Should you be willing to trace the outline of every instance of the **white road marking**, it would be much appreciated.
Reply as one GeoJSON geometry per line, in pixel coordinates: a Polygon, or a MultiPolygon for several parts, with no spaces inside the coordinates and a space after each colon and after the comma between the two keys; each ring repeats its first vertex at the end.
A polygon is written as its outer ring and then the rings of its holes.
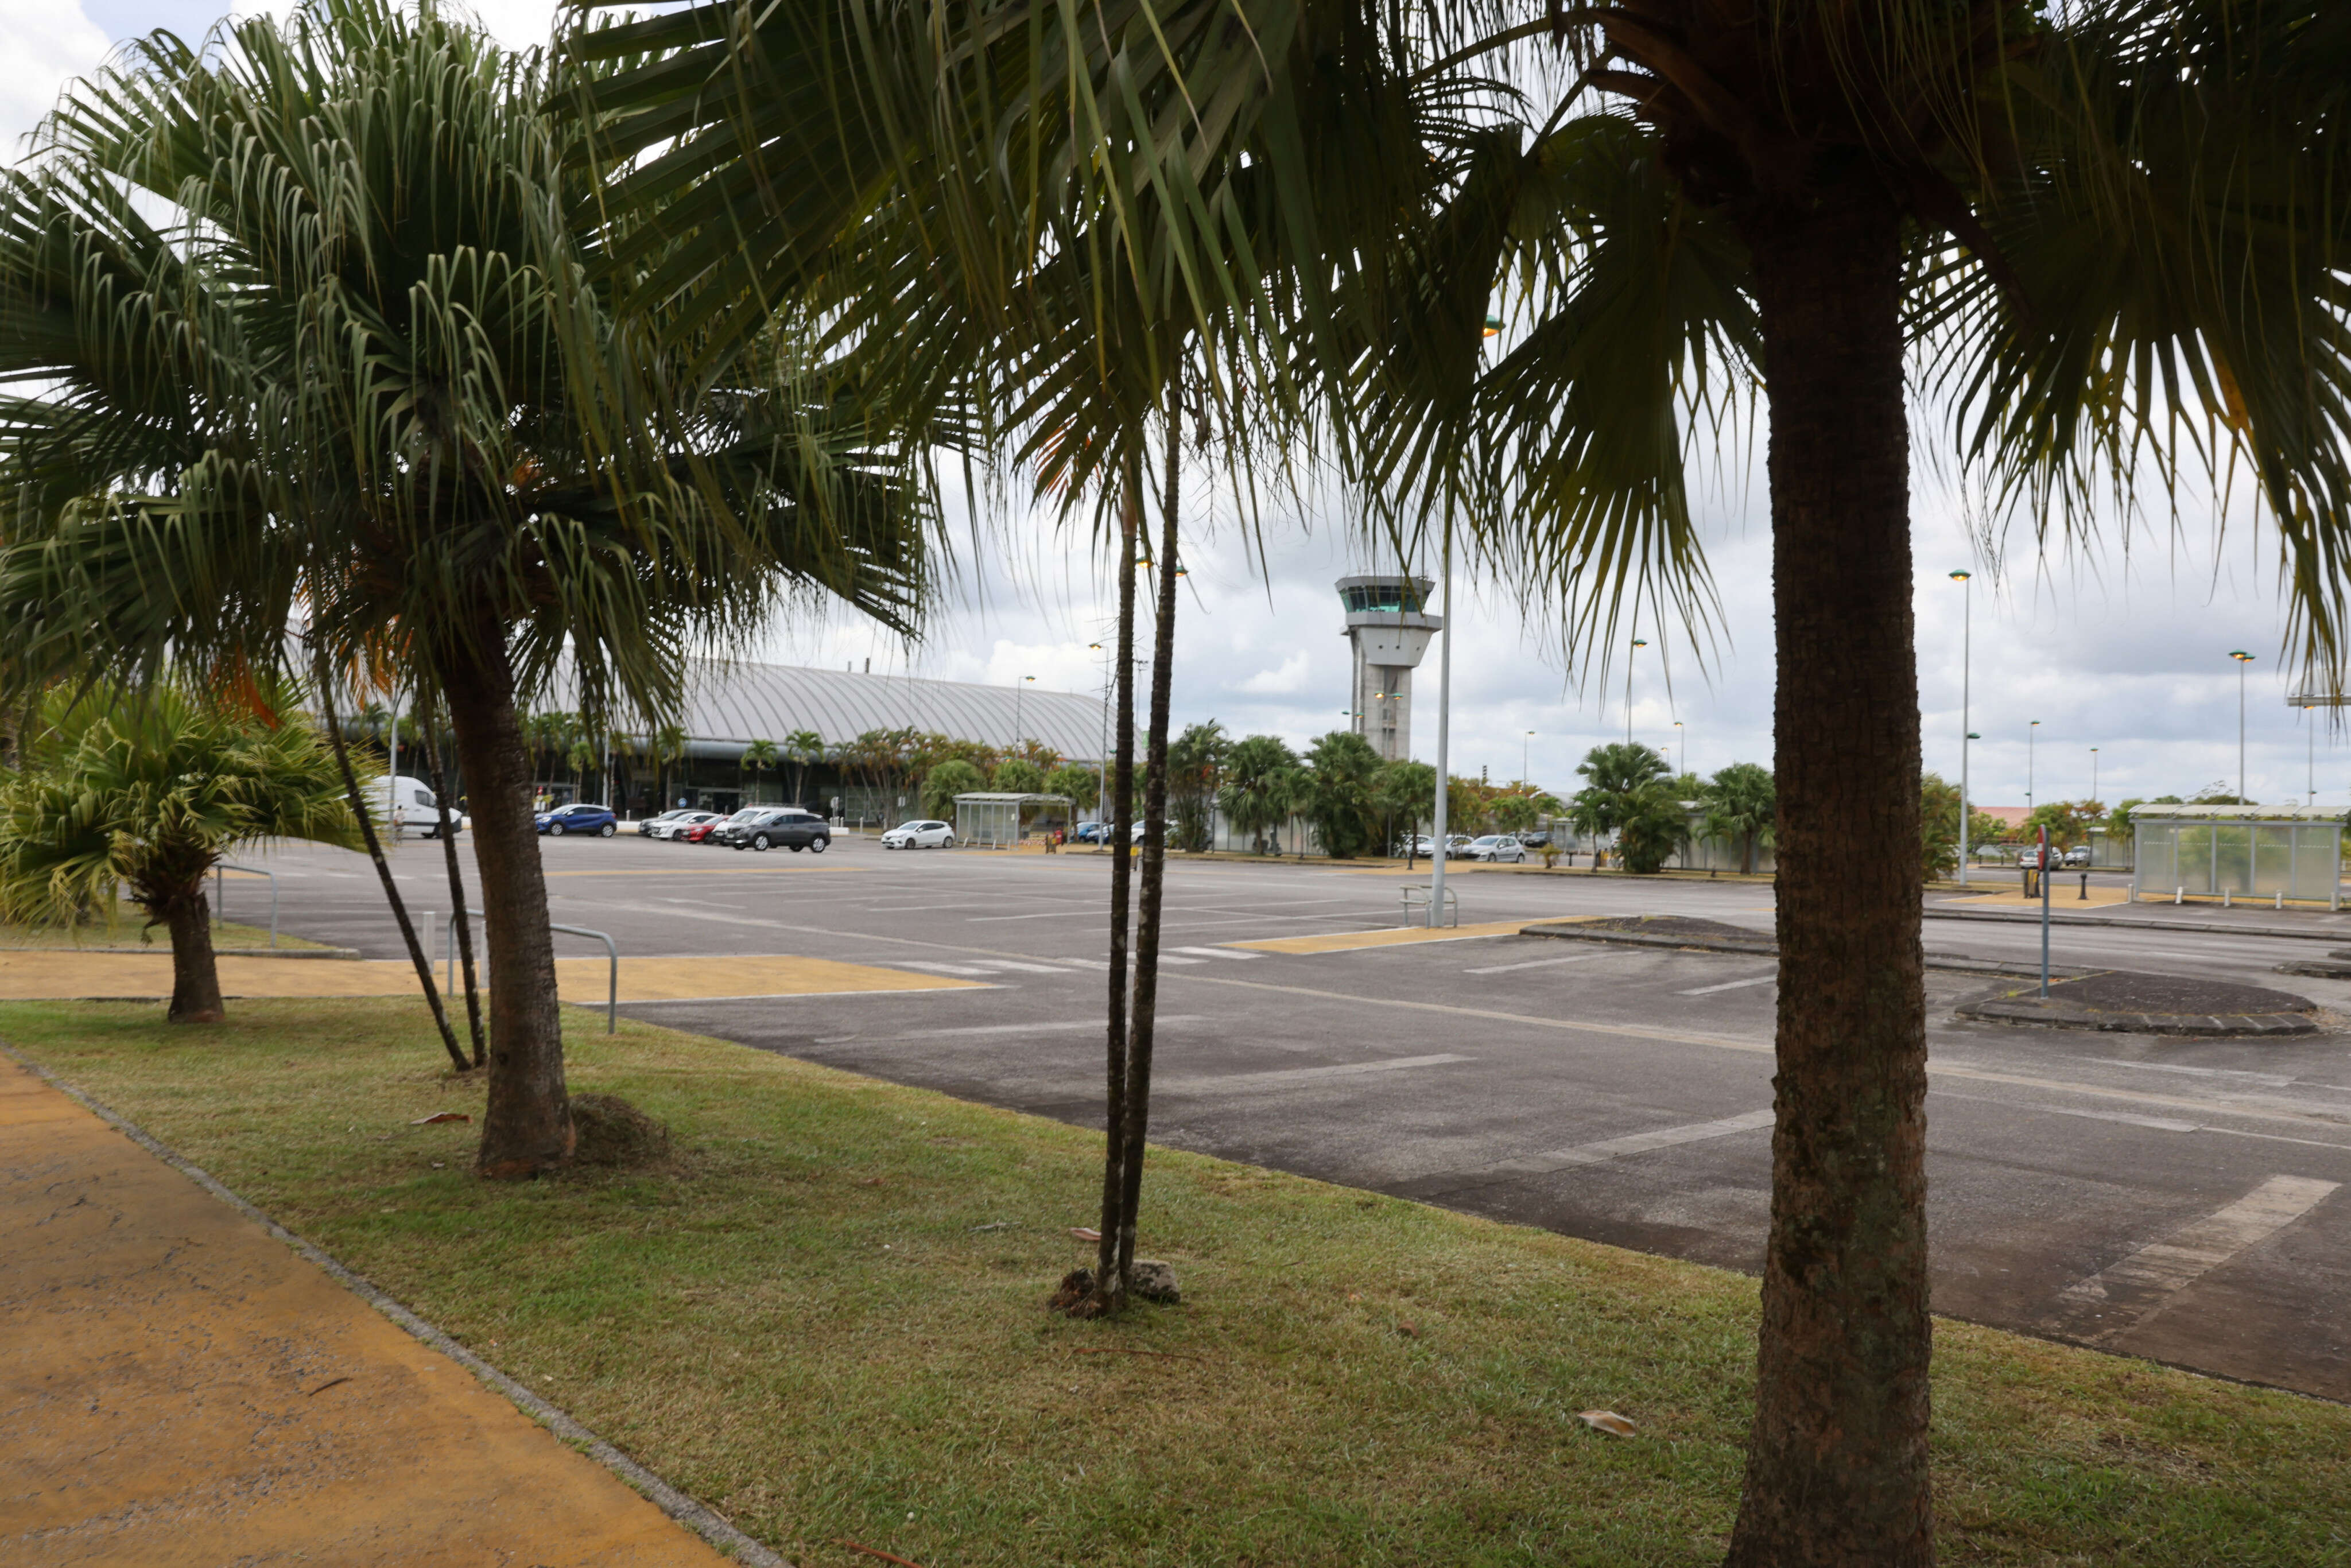
{"type": "Polygon", "coordinates": [[[2094,1343],[2106,1343],[2156,1313],[2203,1276],[2287,1227],[2336,1190],[2339,1183],[2277,1175],[2238,1200],[2134,1252],[2063,1291],[2058,1300],[2072,1312],[2094,1317],[2098,1326],[2085,1337],[2094,1343]],[[2117,1305],[2112,1300],[2117,1290],[2138,1299],[2117,1305]]]}
{"type": "Polygon", "coordinates": [[[1573,1166],[1600,1165],[1625,1156],[1682,1145],[1707,1141],[1771,1126],[1775,1113],[1769,1108],[1718,1120],[1663,1128],[1499,1162],[1480,1168],[1486,1171],[1514,1174],[1541,1174],[1573,1166]]]}
{"type": "Polygon", "coordinates": [[[967,923],[995,923],[1050,918],[1088,917],[1094,918],[1106,918],[1108,911],[1106,907],[1098,909],[1092,908],[1055,912],[1046,912],[1001,916],[968,917],[967,923]]]}
{"type": "Polygon", "coordinates": [[[1160,1080],[1158,1088],[1170,1091],[1197,1092],[1283,1086],[1343,1077],[1451,1064],[1474,1060],[1457,1053],[1439,1053],[1319,1067],[1160,1080]]]}
{"type": "MultiPolygon", "coordinates": [[[[956,1027],[896,1031],[887,1035],[853,1035],[819,1038],[817,1044],[862,1043],[882,1043],[927,1039],[1010,1036],[1047,1033],[1101,1031],[1107,1026],[1103,1019],[956,1027]]],[[[1206,1021],[1205,1015],[1158,1015],[1155,1025],[1192,1024],[1206,1021]]]]}
{"type": "Polygon", "coordinates": [[[973,966],[984,971],[1013,971],[1045,974],[1062,974],[1070,972],[1065,967],[1005,959],[989,958],[970,960],[973,966]]]}
{"type": "Polygon", "coordinates": [[[1485,975],[1532,968],[1582,963],[1621,955],[1617,952],[1592,952],[1567,956],[1526,961],[1504,965],[1465,969],[1464,973],[1469,975],[1485,975]]]}
{"type": "Polygon", "coordinates": [[[1729,990],[1773,983],[1777,978],[1776,971],[1772,973],[1693,988],[1682,990],[1677,994],[1686,996],[1702,996],[1729,990]]]}
{"type": "Polygon", "coordinates": [[[961,977],[987,976],[988,970],[973,966],[906,959],[883,961],[886,966],[942,974],[961,977]]]}
{"type": "Polygon", "coordinates": [[[1205,946],[1183,946],[1171,951],[1205,957],[1252,961],[1261,958],[1264,955],[1258,953],[1205,946]]]}
{"type": "Polygon", "coordinates": [[[2131,1061],[2125,1059],[2094,1059],[2105,1063],[2140,1070],[2217,1079],[2233,1080],[2249,1082],[2270,1088],[2283,1088],[2294,1085],[2294,1077],[2225,1069],[2131,1061]]]}

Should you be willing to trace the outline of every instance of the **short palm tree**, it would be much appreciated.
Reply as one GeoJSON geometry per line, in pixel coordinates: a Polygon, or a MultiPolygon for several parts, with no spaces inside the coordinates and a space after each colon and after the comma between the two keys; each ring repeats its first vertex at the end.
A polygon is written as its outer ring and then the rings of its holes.
{"type": "Polygon", "coordinates": [[[747,748],[740,758],[740,767],[756,779],[775,767],[780,759],[782,753],[774,741],[764,739],[754,740],[747,748]]]}
{"type": "Polygon", "coordinates": [[[650,756],[655,766],[659,805],[664,810],[670,808],[667,781],[670,768],[685,757],[688,737],[683,726],[674,721],[666,721],[655,726],[650,738],[650,756]]]}
{"type": "Polygon", "coordinates": [[[567,133],[540,112],[550,90],[533,57],[512,57],[443,10],[398,11],[382,0],[314,0],[287,17],[231,22],[201,51],[162,33],[127,45],[101,74],[73,88],[42,133],[37,161],[0,183],[0,375],[50,390],[0,404],[0,464],[36,521],[0,556],[0,597],[25,680],[88,663],[139,674],[170,655],[206,671],[277,668],[294,624],[337,666],[397,664],[449,713],[472,806],[491,968],[489,1094],[476,1169],[514,1177],[562,1163],[572,1148],[546,894],[532,824],[521,706],[568,659],[582,708],[600,730],[613,710],[675,711],[691,647],[747,643],[789,596],[830,593],[902,629],[920,599],[929,508],[904,444],[868,418],[870,381],[827,361],[778,315],[716,361],[695,351],[697,297],[679,292],[661,318],[621,318],[590,269],[598,207],[567,133]]]}
{"type": "Polygon", "coordinates": [[[1254,846],[1262,853],[1268,833],[1287,821],[1293,808],[1286,780],[1300,766],[1296,753],[1278,737],[1249,736],[1234,744],[1224,766],[1224,781],[1218,791],[1217,805],[1236,831],[1249,835],[1254,846]]]}
{"type": "Polygon", "coordinates": [[[1743,873],[1754,873],[1758,848],[1771,843],[1777,814],[1776,788],[1771,770],[1756,763],[1731,763],[1719,770],[1704,785],[1698,800],[1704,812],[1702,829],[1706,835],[1740,845],[1743,873]]]}
{"type": "Polygon", "coordinates": [[[356,848],[360,837],[338,767],[319,732],[298,712],[290,690],[250,685],[212,697],[170,679],[136,694],[110,685],[52,689],[24,747],[23,768],[0,786],[0,911],[17,923],[75,923],[94,909],[111,911],[120,890],[170,934],[174,987],[167,1015],[174,1022],[216,1022],[225,1016],[204,883],[213,868],[241,846],[291,839],[356,848]]]}

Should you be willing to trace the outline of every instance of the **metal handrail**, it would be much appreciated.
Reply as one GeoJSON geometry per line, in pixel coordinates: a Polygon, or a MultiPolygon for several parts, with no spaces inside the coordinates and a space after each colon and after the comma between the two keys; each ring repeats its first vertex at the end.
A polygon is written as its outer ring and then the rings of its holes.
{"type": "MultiPolygon", "coordinates": [[[[1406,884],[1402,888],[1403,923],[1407,928],[1416,925],[1412,915],[1416,905],[1425,909],[1436,900],[1431,884],[1406,884]],[[1423,895],[1416,900],[1415,893],[1423,895]]],[[[1442,903],[1426,925],[1458,926],[1458,894],[1454,888],[1447,887],[1442,890],[1442,903]]]]}
{"type": "Polygon", "coordinates": [[[236,870],[243,873],[263,875],[269,880],[271,904],[269,929],[269,948],[276,949],[278,945],[278,894],[277,874],[260,868],[254,868],[225,862],[215,862],[215,894],[214,904],[214,916],[219,919],[225,893],[225,878],[222,873],[228,870],[236,870]]]}
{"type": "MultiPolygon", "coordinates": [[[[607,1034],[616,1033],[618,947],[611,936],[600,931],[569,925],[549,923],[549,931],[578,935],[601,940],[607,946],[609,962],[608,979],[607,1034]]],[[[444,993],[455,991],[455,918],[444,923],[444,993]]],[[[468,908],[464,912],[486,923],[486,917],[482,911],[468,908]]]]}

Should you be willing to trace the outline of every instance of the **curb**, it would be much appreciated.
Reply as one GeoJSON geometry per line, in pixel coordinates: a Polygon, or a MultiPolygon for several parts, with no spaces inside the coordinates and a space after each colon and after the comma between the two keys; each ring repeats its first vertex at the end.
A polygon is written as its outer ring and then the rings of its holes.
{"type": "Polygon", "coordinates": [[[2137,1033],[2170,1037],[2204,1037],[2271,1038],[2317,1033],[2317,1022],[2308,1015],[2282,1013],[2198,1015],[2094,1011],[2072,1008],[2061,1002],[2044,1009],[2037,998],[2022,1001],[1999,998],[1956,1008],[1955,1016],[1997,1023],[2085,1031],[2137,1033]]]}
{"type": "MultiPolygon", "coordinates": [[[[1520,935],[1677,950],[1719,952],[1757,956],[1777,956],[1776,945],[1766,941],[1746,942],[1688,936],[1651,936],[1635,933],[1603,931],[1561,925],[1530,925],[1521,930],[1520,935]]],[[[1936,971],[2038,979],[2039,965],[2013,961],[1977,959],[1957,956],[1928,954],[1923,967],[1936,971]]],[[[2052,977],[2076,978],[2101,971],[2075,967],[2052,966],[2052,977]]]]}
{"type": "MultiPolygon", "coordinates": [[[[2270,938],[2319,940],[2340,943],[2351,937],[2351,928],[2340,927],[2326,931],[2206,922],[2194,922],[2079,915],[2061,915],[2053,910],[2051,922],[2053,927],[2097,925],[2164,932],[2228,935],[2270,938]]],[[[1929,920],[2039,925],[2040,915],[2030,911],[1972,910],[1969,911],[1938,910],[1928,905],[1923,917],[1929,920]]]]}
{"type": "Polygon", "coordinates": [[[413,1337],[462,1365],[562,1440],[604,1466],[674,1521],[695,1531],[722,1554],[758,1568],[793,1568],[788,1561],[751,1538],[706,1506],[670,1486],[565,1412],[494,1366],[312,1243],[285,1228],[263,1210],[97,1099],[0,1040],[0,1053],[70,1098],[323,1270],[413,1337]]]}

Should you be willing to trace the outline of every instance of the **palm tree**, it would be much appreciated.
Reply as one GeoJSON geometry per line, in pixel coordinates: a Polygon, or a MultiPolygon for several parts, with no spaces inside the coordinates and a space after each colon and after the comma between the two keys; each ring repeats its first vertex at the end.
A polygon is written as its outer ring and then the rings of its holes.
{"type": "Polygon", "coordinates": [[[685,757],[688,738],[684,727],[674,721],[664,721],[655,727],[650,737],[651,754],[656,767],[657,789],[661,807],[665,810],[670,807],[667,777],[669,768],[685,757]]]}
{"type": "Polygon", "coordinates": [[[921,593],[928,492],[908,483],[906,447],[871,420],[865,372],[827,361],[780,316],[716,366],[698,351],[703,296],[677,290],[664,318],[621,318],[591,273],[598,207],[568,132],[540,113],[549,89],[538,68],[434,9],[403,15],[380,0],[317,0],[281,23],[266,16],[228,24],[200,51],[162,34],[127,45],[101,74],[74,88],[44,131],[40,162],[0,187],[0,297],[15,329],[0,347],[0,373],[56,391],[0,407],[9,481],[40,517],[0,559],[0,601],[29,678],[87,660],[142,675],[170,652],[204,670],[277,667],[297,604],[336,665],[393,664],[448,708],[473,805],[491,969],[489,1097],[475,1167],[487,1176],[523,1176],[567,1160],[572,1147],[546,895],[529,806],[519,702],[568,660],[583,711],[674,711],[690,646],[747,643],[789,594],[829,591],[904,630],[921,593]]]}
{"type": "Polygon", "coordinates": [[[110,685],[53,688],[42,703],[37,727],[25,740],[24,768],[0,787],[0,911],[19,923],[76,923],[94,908],[111,910],[120,888],[170,936],[174,983],[167,1016],[173,1023],[217,1022],[225,1016],[204,883],[213,868],[240,846],[288,838],[356,848],[360,832],[332,757],[283,688],[254,685],[211,699],[174,678],[138,693],[110,685]]]}
{"type": "Polygon", "coordinates": [[[1236,831],[1249,835],[1259,852],[1264,852],[1267,833],[1286,822],[1294,808],[1285,780],[1300,765],[1295,752],[1277,737],[1249,736],[1234,744],[1225,764],[1224,781],[1218,792],[1217,804],[1236,831]]]}
{"type": "MultiPolygon", "coordinates": [[[[744,752],[741,760],[742,768],[756,777],[775,767],[781,758],[781,752],[776,744],[770,740],[759,739],[751,743],[744,752]]],[[[756,790],[747,790],[747,794],[756,793],[756,790]]]]}
{"type": "Polygon", "coordinates": [[[803,805],[806,800],[805,783],[808,768],[823,760],[827,749],[820,733],[810,728],[801,728],[789,732],[783,743],[784,750],[795,765],[794,801],[803,805]]]}
{"type": "MultiPolygon", "coordinates": [[[[1190,289],[1280,315],[1299,379],[1258,387],[1323,392],[1366,488],[1399,511],[1486,527],[1471,541],[1555,586],[1577,649],[1609,648],[1628,601],[1702,616],[1709,591],[1685,498],[1686,416],[1713,418],[1755,393],[1769,417],[1774,570],[1782,996],[1773,1196],[1750,1469],[1730,1556],[1738,1563],[1930,1562],[1923,1150],[1924,1011],[1918,867],[1886,855],[1857,873],[1834,847],[1916,838],[1919,755],[1909,559],[1907,368],[1943,400],[1958,450],[2000,501],[2068,530],[2089,527],[2100,498],[2150,475],[2168,486],[2197,465],[2252,475],[2285,549],[2301,650],[2324,681],[2342,680],[2350,385],[2341,336],[2350,205],[2335,142],[2348,42],[2319,0],[2100,0],[2039,9],[1981,0],[1630,0],[1571,9],[1520,0],[1410,7],[1283,0],[1104,0],[1074,37],[1044,0],[962,9],[798,0],[744,22],[715,2],[611,33],[605,47],[686,49],[628,75],[648,112],[639,146],[680,135],[667,176],[727,214],[758,210],[776,144],[813,125],[831,179],[803,203],[837,221],[902,168],[920,175],[942,243],[875,251],[874,273],[915,252],[1011,312],[1026,274],[1001,262],[1054,196],[1091,191],[1190,289]],[[1481,366],[1481,330],[1498,285],[1518,290],[1506,354],[1481,366]],[[732,69],[762,89],[738,113],[722,102],[732,69]]],[[[739,277],[809,253],[848,225],[812,221],[754,246],[716,227],[701,262],[739,277]]]]}
{"type": "Polygon", "coordinates": [[[1704,811],[1702,829],[1705,835],[1740,844],[1742,851],[1742,872],[1751,874],[1755,869],[1757,848],[1771,843],[1776,819],[1776,788],[1771,770],[1755,763],[1733,763],[1719,770],[1704,787],[1698,799],[1704,811]]]}

